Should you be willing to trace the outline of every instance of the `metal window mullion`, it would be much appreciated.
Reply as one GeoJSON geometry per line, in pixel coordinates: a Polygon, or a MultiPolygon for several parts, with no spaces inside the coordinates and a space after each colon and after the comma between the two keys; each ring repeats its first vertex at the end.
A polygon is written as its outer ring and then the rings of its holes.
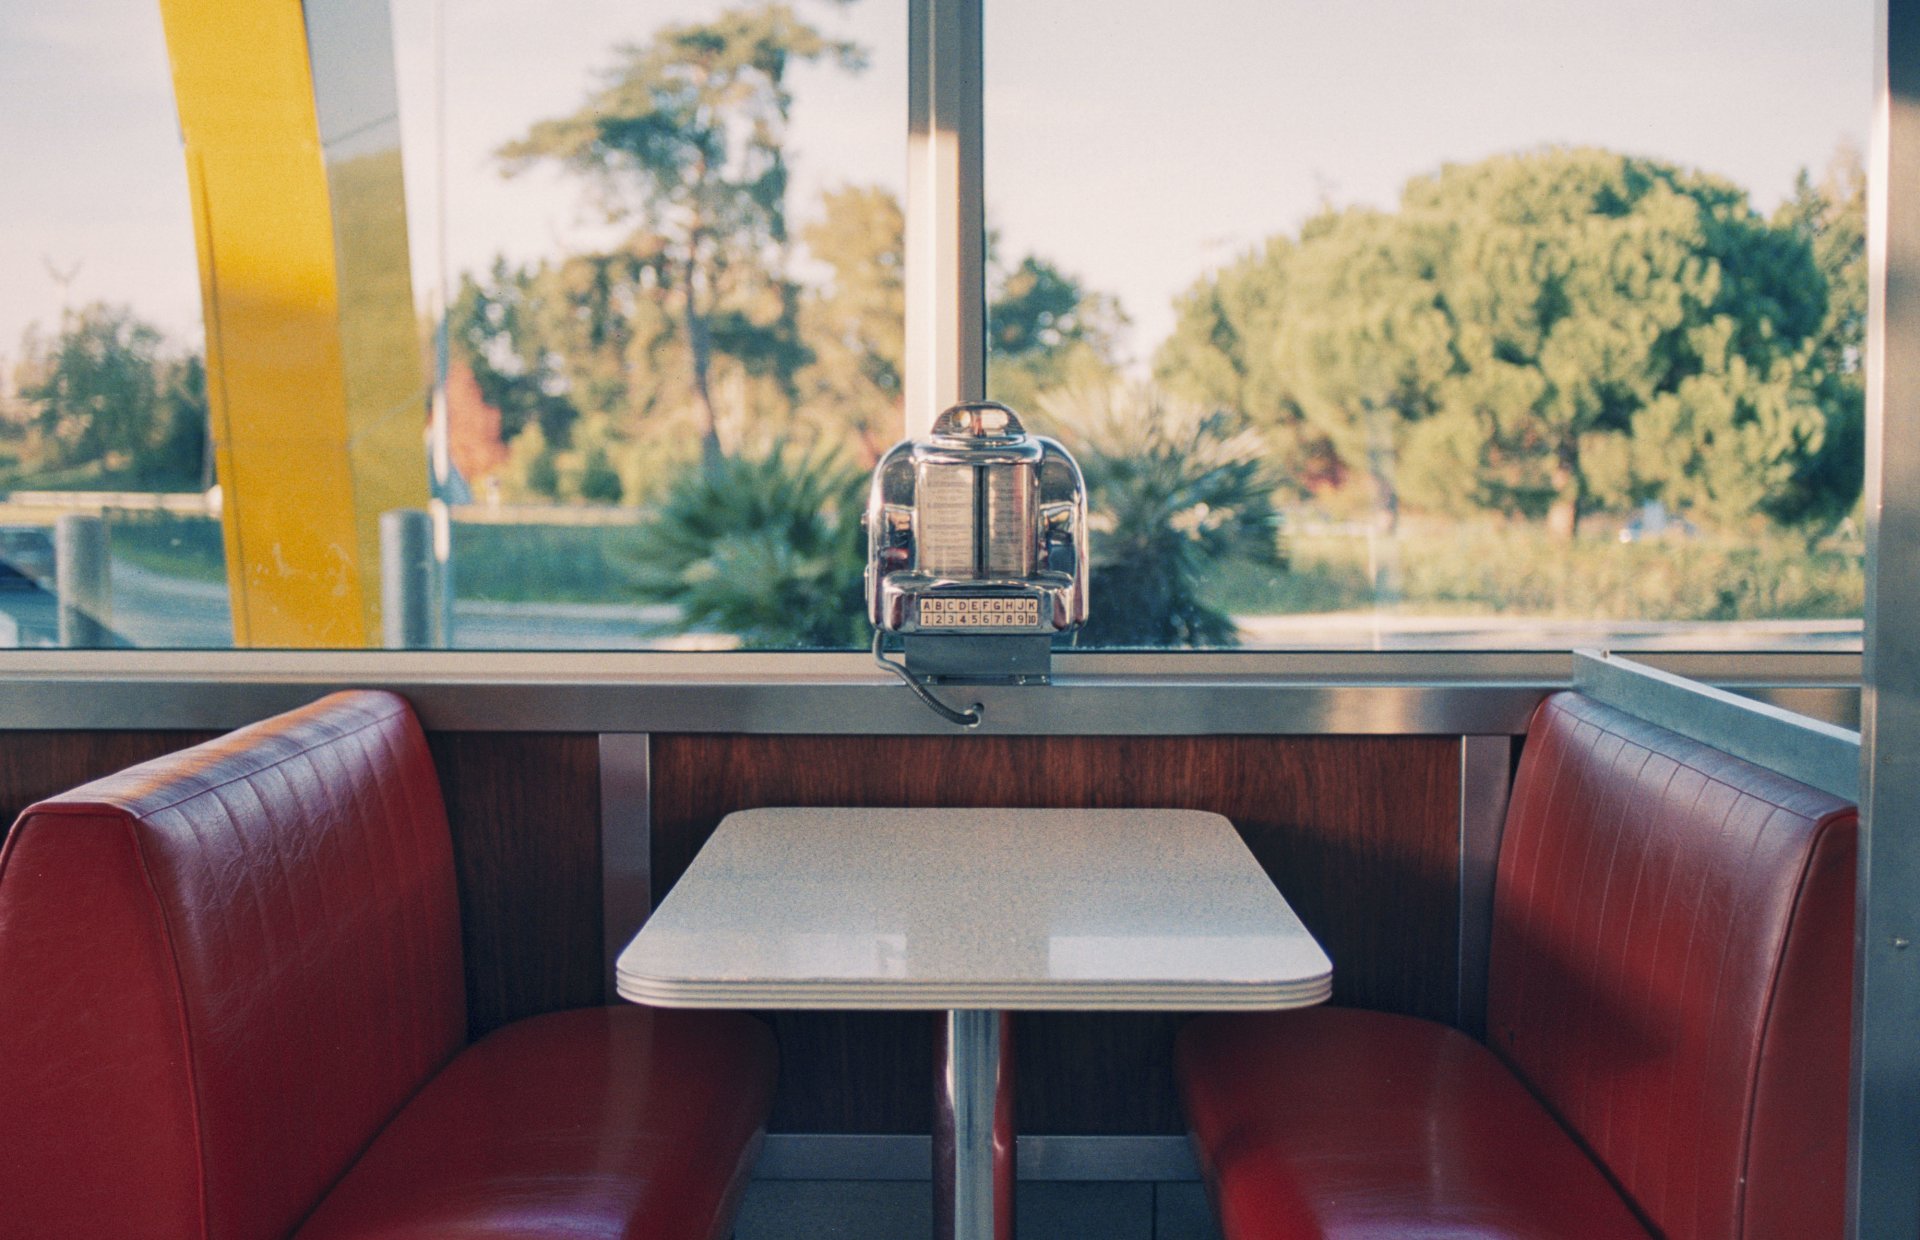
{"type": "Polygon", "coordinates": [[[909,0],[909,131],[904,285],[906,302],[905,427],[909,436],[925,436],[936,413],[954,402],[985,399],[985,253],[983,187],[983,131],[982,0],[909,0]]]}
{"type": "Polygon", "coordinates": [[[1877,19],[1870,201],[1866,516],[1868,557],[1862,709],[1862,825],[1859,872],[1848,1230],[1852,1237],[1920,1236],[1920,1076],[1920,945],[1920,780],[1920,389],[1920,193],[1912,188],[1920,182],[1920,0],[1879,0],[1877,19]]]}

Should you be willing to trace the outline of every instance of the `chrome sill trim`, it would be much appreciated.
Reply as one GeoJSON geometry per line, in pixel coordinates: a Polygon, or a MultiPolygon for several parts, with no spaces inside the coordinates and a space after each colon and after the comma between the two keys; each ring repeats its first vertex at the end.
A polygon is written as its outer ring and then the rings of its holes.
{"type": "MultiPolygon", "coordinates": [[[[346,687],[387,688],[409,697],[431,729],[456,731],[725,732],[960,735],[857,653],[570,653],[434,651],[46,651],[0,652],[0,729],[216,729],[238,726],[346,687]]],[[[1030,735],[1326,734],[1519,735],[1541,696],[1574,680],[1570,653],[1322,652],[1175,653],[1063,653],[1052,686],[982,686],[969,692],[987,708],[980,734],[1030,735]]],[[[1799,709],[1858,710],[1859,656],[1844,654],[1648,655],[1650,666],[1749,693],[1794,695],[1799,709]]]]}

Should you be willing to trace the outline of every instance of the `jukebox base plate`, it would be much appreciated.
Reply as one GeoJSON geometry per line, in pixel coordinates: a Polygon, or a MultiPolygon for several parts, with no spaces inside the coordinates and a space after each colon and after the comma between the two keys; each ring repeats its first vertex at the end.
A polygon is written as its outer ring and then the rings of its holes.
{"type": "Polygon", "coordinates": [[[911,633],[902,635],[905,664],[909,674],[931,683],[995,683],[1040,684],[1048,683],[1053,639],[1050,635],[964,634],[911,633]]]}

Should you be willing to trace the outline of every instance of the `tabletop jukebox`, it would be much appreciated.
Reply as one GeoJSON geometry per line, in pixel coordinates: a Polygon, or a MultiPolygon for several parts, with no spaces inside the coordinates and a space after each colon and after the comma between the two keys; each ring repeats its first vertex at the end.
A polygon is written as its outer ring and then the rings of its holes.
{"type": "Polygon", "coordinates": [[[921,681],[1031,683],[1046,681],[1054,638],[1073,632],[1088,616],[1086,489],[1078,466],[1059,442],[1027,433],[1013,410],[996,403],[967,403],[949,408],[937,418],[927,439],[901,442],[885,454],[874,471],[868,506],[867,600],[878,651],[887,634],[899,634],[908,674],[921,681]]]}

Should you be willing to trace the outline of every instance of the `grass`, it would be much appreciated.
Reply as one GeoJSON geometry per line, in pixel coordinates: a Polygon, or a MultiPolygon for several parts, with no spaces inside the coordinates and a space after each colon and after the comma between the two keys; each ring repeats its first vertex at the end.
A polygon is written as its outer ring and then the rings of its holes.
{"type": "Polygon", "coordinates": [[[109,540],[115,557],[164,576],[223,585],[226,580],[224,548],[220,523],[216,519],[159,512],[140,512],[119,510],[109,515],[109,540]]]}
{"type": "Polygon", "coordinates": [[[458,598],[502,602],[632,603],[645,601],[633,584],[631,566],[636,562],[640,534],[636,527],[623,526],[456,524],[453,531],[454,585],[458,598]]]}
{"type": "Polygon", "coordinates": [[[1288,538],[1291,568],[1283,572],[1232,561],[1218,566],[1206,588],[1209,603],[1235,614],[1311,614],[1383,607],[1406,613],[1500,614],[1569,619],[1683,621],[1856,618],[1863,613],[1864,557],[1858,545],[1808,545],[1803,538],[1777,532],[1748,537],[1715,536],[1628,544],[1597,536],[1569,543],[1556,540],[1537,527],[1476,524],[1424,529],[1410,523],[1398,539],[1377,542],[1371,567],[1364,535],[1304,534],[1288,538]]]}
{"type": "MultiPolygon", "coordinates": [[[[1863,613],[1863,554],[1856,544],[1809,547],[1802,539],[1777,533],[1737,539],[1721,536],[1632,544],[1596,537],[1562,544],[1536,528],[1477,524],[1439,530],[1408,524],[1403,535],[1375,557],[1385,590],[1376,597],[1364,537],[1318,533],[1289,536],[1290,569],[1280,570],[1236,560],[1215,565],[1205,586],[1207,602],[1234,615],[1317,614],[1384,607],[1402,613],[1499,614],[1574,619],[1699,621],[1856,618],[1863,613]]],[[[642,603],[648,601],[633,583],[640,530],[629,526],[457,524],[454,530],[456,588],[461,599],[506,602],[642,603]]],[[[111,539],[117,556],[156,573],[212,583],[225,582],[224,555],[218,521],[165,513],[114,513],[111,539]]],[[[1094,607],[1120,604],[1096,598],[1094,607]]]]}

